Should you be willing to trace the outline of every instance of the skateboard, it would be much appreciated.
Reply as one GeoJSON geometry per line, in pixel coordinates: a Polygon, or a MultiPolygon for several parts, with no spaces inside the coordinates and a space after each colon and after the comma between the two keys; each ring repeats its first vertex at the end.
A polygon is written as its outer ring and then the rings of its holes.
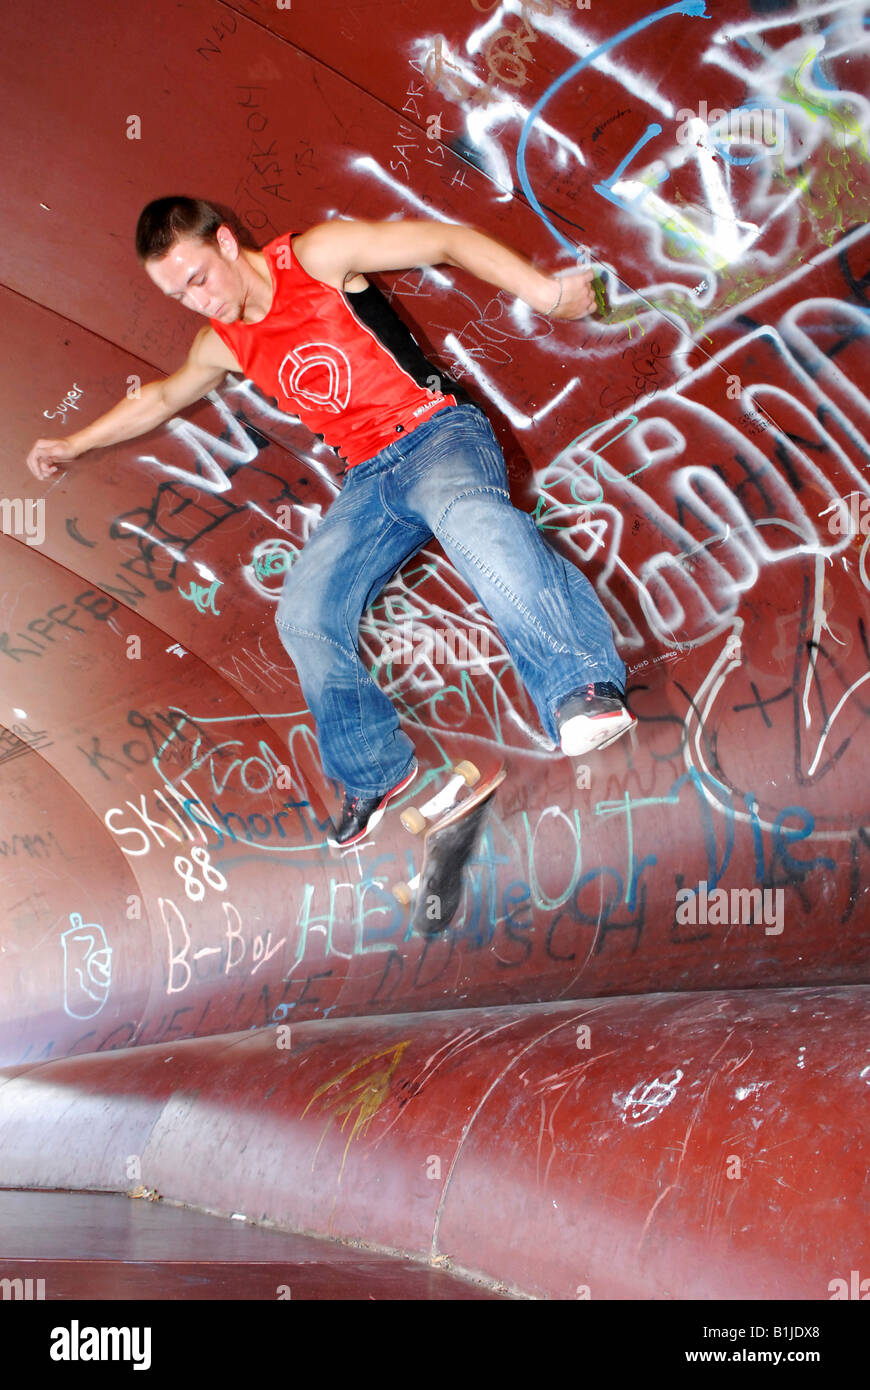
{"type": "Polygon", "coordinates": [[[400,816],[405,828],[414,833],[423,835],[423,864],[420,872],[411,882],[394,885],[393,894],[404,907],[413,905],[411,927],[429,936],[444,929],[450,922],[458,909],[462,894],[464,869],[481,840],[492,801],[507,772],[504,765],[483,782],[473,764],[459,764],[451,781],[437,796],[420,808],[409,808],[400,816]],[[457,801],[463,781],[471,788],[470,794],[457,801]]]}

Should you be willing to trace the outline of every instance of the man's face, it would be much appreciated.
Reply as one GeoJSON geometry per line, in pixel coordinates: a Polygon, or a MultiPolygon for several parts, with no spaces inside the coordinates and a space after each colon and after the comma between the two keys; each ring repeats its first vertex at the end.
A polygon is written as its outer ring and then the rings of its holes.
{"type": "Polygon", "coordinates": [[[181,237],[163,257],[146,261],[145,268],[149,276],[161,291],[195,312],[229,323],[236,321],[240,313],[243,287],[239,270],[238,243],[227,227],[218,229],[218,245],[188,236],[181,237]]]}

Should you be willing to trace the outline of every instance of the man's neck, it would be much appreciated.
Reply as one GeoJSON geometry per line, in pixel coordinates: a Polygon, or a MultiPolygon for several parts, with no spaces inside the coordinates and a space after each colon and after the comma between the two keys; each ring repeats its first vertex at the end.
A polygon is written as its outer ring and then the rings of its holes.
{"type": "Polygon", "coordinates": [[[256,323],[265,318],[272,306],[274,295],[274,286],[265,254],[260,251],[250,251],[245,248],[240,248],[240,259],[242,263],[243,295],[240,320],[245,323],[256,323]]]}

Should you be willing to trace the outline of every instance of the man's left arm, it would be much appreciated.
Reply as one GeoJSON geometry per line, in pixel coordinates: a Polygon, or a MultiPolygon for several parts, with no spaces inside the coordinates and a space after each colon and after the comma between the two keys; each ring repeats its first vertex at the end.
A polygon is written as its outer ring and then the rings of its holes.
{"type": "Polygon", "coordinates": [[[294,239],[294,252],[301,265],[312,276],[340,288],[355,275],[402,270],[430,265],[446,264],[459,266],[478,278],[521,299],[537,311],[561,319],[576,319],[595,311],[595,298],[591,289],[592,269],[559,276],[544,274],[521,255],[486,234],[468,226],[441,222],[404,220],[381,222],[335,220],[317,225],[294,239]]]}

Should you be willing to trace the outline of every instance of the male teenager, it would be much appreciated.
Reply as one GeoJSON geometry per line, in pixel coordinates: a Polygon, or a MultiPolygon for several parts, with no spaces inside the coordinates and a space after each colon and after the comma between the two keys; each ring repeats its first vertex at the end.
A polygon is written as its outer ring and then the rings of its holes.
{"type": "Polygon", "coordinates": [[[219,386],[227,372],[241,372],[335,449],[345,463],[343,488],[286,574],[275,618],[282,642],[295,662],[306,701],[315,719],[323,770],[345,788],[344,802],[329,843],[343,848],[358,842],[417,773],[413,747],[391,703],[359,660],[358,631],[362,614],[404,562],[433,537],[493,618],[549,736],[572,757],[609,744],[636,722],[624,702],[625,668],[614,647],[609,620],[587,578],[548,545],[529,515],[511,506],[503,457],[487,417],[452,380],[432,365],[367,274],[442,264],[456,265],[554,318],[577,319],[593,312],[592,271],[551,277],[511,250],[472,227],[429,221],[332,221],[280,236],[258,251],[244,244],[220,209],[201,200],[167,196],[145,206],[136,230],[136,254],[156,288],[206,318],[182,367],[63,440],[37,440],[27,460],[38,479],[86,452],[145,434],[219,386]]]}

